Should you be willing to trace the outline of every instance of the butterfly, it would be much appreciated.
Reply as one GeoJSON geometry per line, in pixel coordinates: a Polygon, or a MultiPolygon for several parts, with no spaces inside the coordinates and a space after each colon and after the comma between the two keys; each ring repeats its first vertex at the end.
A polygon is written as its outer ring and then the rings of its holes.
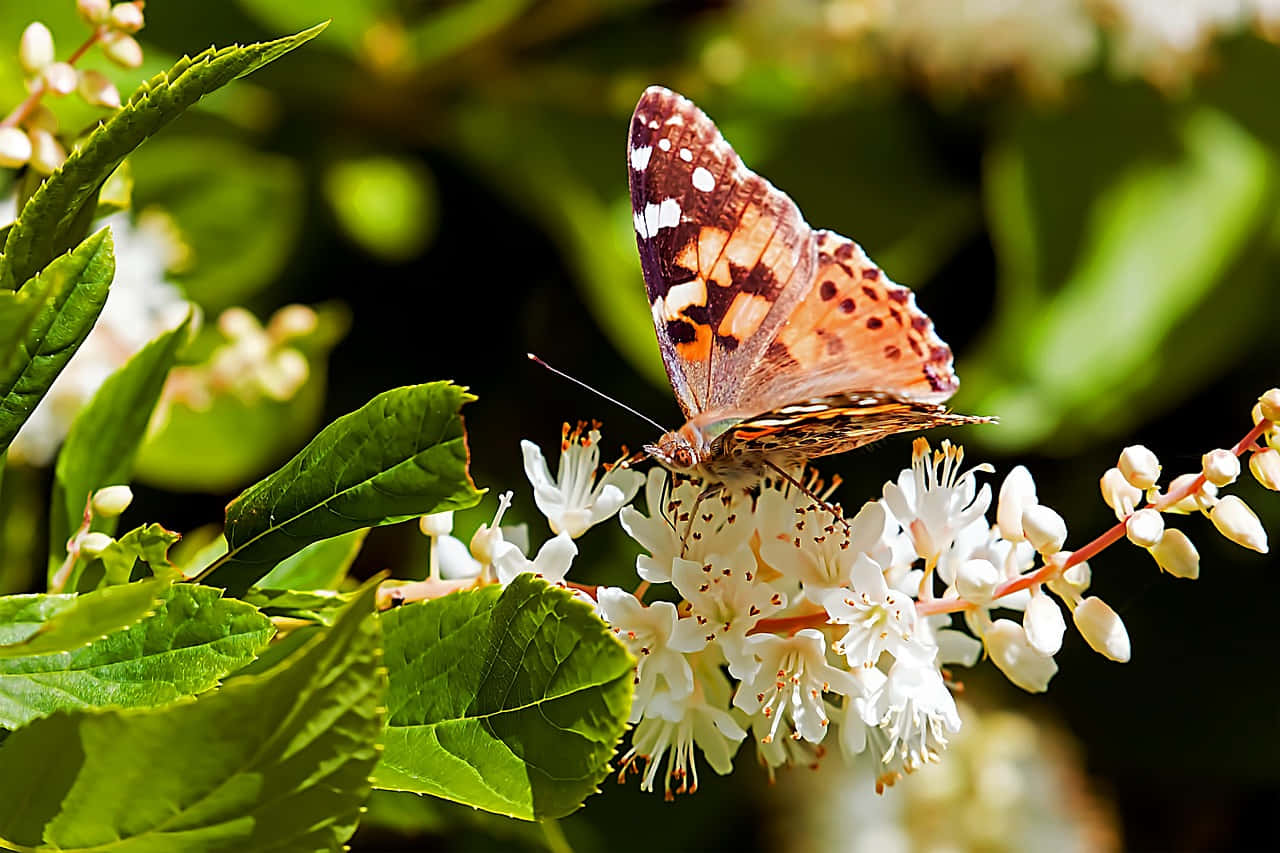
{"type": "Polygon", "coordinates": [[[942,405],[958,388],[951,350],[937,335],[909,289],[892,282],[855,242],[832,231],[811,229],[790,197],[746,167],[707,115],[685,97],[656,85],[643,92],[630,122],[627,155],[634,226],[654,326],[666,371],[687,422],[644,450],[670,470],[698,477],[713,487],[752,487],[772,469],[790,479],[787,471],[810,458],[845,452],[893,434],[940,426],[985,422],[991,419],[954,414],[942,405]]]}

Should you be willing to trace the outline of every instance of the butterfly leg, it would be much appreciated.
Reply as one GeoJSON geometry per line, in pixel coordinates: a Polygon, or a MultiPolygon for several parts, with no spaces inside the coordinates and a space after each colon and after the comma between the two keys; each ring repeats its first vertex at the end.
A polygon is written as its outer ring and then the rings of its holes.
{"type": "Polygon", "coordinates": [[[846,534],[851,533],[851,526],[844,518],[838,507],[833,505],[816,493],[790,474],[784,469],[769,459],[765,459],[764,464],[771,468],[786,481],[811,499],[843,526],[846,534]]]}
{"type": "Polygon", "coordinates": [[[698,518],[698,511],[703,501],[718,494],[725,486],[721,483],[715,483],[704,488],[698,495],[689,516],[689,520],[681,540],[681,557],[684,557],[687,551],[689,540],[692,534],[692,529],[698,518]]]}

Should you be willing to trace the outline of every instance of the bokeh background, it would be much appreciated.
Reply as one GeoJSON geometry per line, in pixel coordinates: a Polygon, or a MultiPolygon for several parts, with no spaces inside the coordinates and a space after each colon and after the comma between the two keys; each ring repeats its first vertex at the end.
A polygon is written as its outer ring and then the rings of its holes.
{"type": "MultiPolygon", "coordinates": [[[[140,461],[142,485],[127,522],[157,521],[195,537],[240,489],[290,456],[322,424],[394,386],[448,377],[480,396],[467,412],[475,479],[494,490],[480,509],[457,518],[462,536],[491,516],[496,491],[516,489],[515,516],[544,536],[519,465],[519,438],[553,446],[562,420],[602,419],[609,449],[651,441],[650,428],[526,362],[530,350],[673,427],[678,419],[649,325],[628,206],[624,144],[629,112],[646,84],[680,89],[710,113],[749,165],[795,197],[810,222],[854,236],[895,280],[910,285],[958,356],[957,410],[1000,416],[1001,424],[958,433],[972,460],[1031,467],[1042,499],[1065,515],[1077,546],[1113,522],[1096,482],[1126,443],[1151,446],[1171,473],[1198,469],[1200,454],[1243,435],[1255,397],[1280,381],[1280,46],[1280,6],[1271,0],[841,0],[598,3],[584,0],[231,0],[211,4],[155,0],[147,5],[143,70],[106,69],[125,92],[184,53],[276,36],[333,18],[320,39],[214,97],[145,146],[132,159],[134,226],[163,222],[164,241],[138,239],[121,272],[147,265],[204,308],[207,356],[221,311],[243,305],[263,321],[291,302],[318,307],[320,325],[294,344],[310,364],[305,384],[279,399],[217,398],[199,414],[177,402],[140,461]]],[[[1280,702],[1269,586],[1276,562],[1224,541],[1203,518],[1181,524],[1202,552],[1200,580],[1160,578],[1150,557],[1125,545],[1094,559],[1094,589],[1123,614],[1134,646],[1131,664],[1110,664],[1070,636],[1048,695],[1025,696],[983,667],[964,675],[971,725],[943,765],[875,798],[865,768],[791,768],[771,784],[746,743],[729,779],[704,770],[700,792],[672,804],[613,783],[552,833],[413,796],[376,795],[355,850],[557,849],[557,831],[577,850],[890,850],[1251,849],[1272,846],[1280,789],[1280,702]]],[[[40,587],[49,469],[34,463],[5,473],[2,586],[6,593],[40,587]]],[[[909,461],[909,438],[822,463],[848,505],[871,497],[909,461]]],[[[85,35],[70,0],[6,0],[0,7],[0,45],[14,45],[29,20],[45,20],[65,52],[85,35]]],[[[409,526],[373,531],[354,571],[421,575],[427,542],[409,526]]],[[[634,554],[619,531],[588,535],[574,573],[580,582],[627,583],[634,554]]],[[[1280,503],[1250,480],[1237,487],[1273,532],[1280,530],[1280,503]]],[[[6,109],[23,96],[16,62],[0,61],[0,96],[6,109]]],[[[91,110],[56,104],[65,128],[93,120],[91,110]]]]}

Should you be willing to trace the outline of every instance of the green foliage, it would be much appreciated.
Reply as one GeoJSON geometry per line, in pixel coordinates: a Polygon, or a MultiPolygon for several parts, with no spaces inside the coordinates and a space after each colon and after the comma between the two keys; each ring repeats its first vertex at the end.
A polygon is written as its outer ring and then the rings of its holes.
{"type": "Polygon", "coordinates": [[[166,72],[143,84],[129,99],[126,105],[98,127],[34,193],[8,234],[0,264],[0,288],[13,289],[81,239],[95,210],[99,189],[130,152],[206,94],[277,59],[322,32],[322,24],[289,37],[254,45],[208,50],[194,58],[184,58],[166,72]]]}
{"type": "Polygon", "coordinates": [[[308,544],[360,528],[398,522],[418,515],[473,506],[480,498],[467,470],[468,458],[460,407],[474,399],[465,390],[445,381],[385,391],[360,409],[331,423],[286,465],[236,498],[227,508],[227,554],[206,576],[206,581],[240,594],[280,562],[308,544]]]}
{"type": "Polygon", "coordinates": [[[165,590],[166,582],[153,579],[136,583],[107,588],[84,594],[7,596],[0,599],[0,658],[30,657],[71,651],[136,623],[151,613],[165,590]]]}
{"type": "Polygon", "coordinates": [[[378,656],[379,633],[371,588],[325,633],[312,637],[284,662],[264,673],[235,678],[218,690],[189,702],[148,710],[100,710],[62,713],[11,734],[0,750],[0,836],[10,842],[56,850],[176,851],[338,850],[355,828],[360,807],[369,793],[368,775],[375,762],[385,678],[378,656]]]}
{"type": "Polygon", "coordinates": [[[376,787],[432,794],[486,810],[528,820],[562,816],[575,810],[608,772],[608,761],[625,727],[633,688],[633,659],[589,607],[564,590],[524,574],[505,588],[492,587],[401,607],[383,615],[390,684],[388,698],[389,718],[382,759],[373,776],[376,787]]]}
{"type": "Polygon", "coordinates": [[[305,590],[336,589],[363,545],[368,529],[362,528],[337,536],[315,542],[282,561],[265,576],[258,581],[258,586],[264,589],[305,590]]]}
{"type": "Polygon", "coordinates": [[[435,230],[437,214],[435,185],[430,173],[422,165],[407,159],[381,156],[345,159],[333,165],[325,178],[324,189],[333,210],[346,234],[371,253],[392,262],[411,260],[420,254],[435,230]]]}
{"type": "MultiPolygon", "coordinates": [[[[63,559],[67,538],[80,526],[88,499],[99,488],[128,482],[134,457],[145,435],[149,420],[162,391],[166,377],[187,337],[188,317],[178,327],[157,337],[106,380],[73,422],[57,461],[51,520],[49,571],[51,579],[63,559]]],[[[116,519],[95,520],[94,530],[114,532],[116,519]]],[[[74,572],[68,581],[72,590],[77,576],[74,572]]]]}
{"type": "MultiPolygon", "coordinates": [[[[248,663],[274,633],[269,621],[249,604],[222,597],[222,590],[182,583],[157,593],[153,612],[132,625],[65,652],[0,658],[0,727],[13,729],[57,711],[101,706],[140,707],[157,705],[213,687],[222,677],[248,663]]],[[[33,635],[40,625],[74,604],[72,596],[25,596],[0,599],[0,614],[15,613],[4,621],[17,622],[26,634],[0,634],[14,641],[33,635]]],[[[150,594],[155,591],[154,581],[128,585],[150,594]]]]}
{"type": "Polygon", "coordinates": [[[156,523],[151,523],[129,531],[103,550],[96,558],[103,563],[103,577],[106,584],[126,584],[137,563],[143,563],[153,575],[173,581],[180,579],[181,573],[168,557],[168,549],[181,538],[180,534],[171,531],[156,523]]]}
{"type": "Polygon", "coordinates": [[[254,588],[245,593],[244,600],[258,608],[269,617],[283,617],[314,622],[321,625],[331,625],[341,609],[351,598],[351,594],[342,594],[326,590],[308,591],[297,591],[266,588],[262,589],[254,588]]]}
{"type": "Polygon", "coordinates": [[[115,266],[111,236],[106,228],[88,238],[73,251],[54,260],[16,293],[0,290],[0,451],[6,449],[92,328],[106,301],[115,266]]]}

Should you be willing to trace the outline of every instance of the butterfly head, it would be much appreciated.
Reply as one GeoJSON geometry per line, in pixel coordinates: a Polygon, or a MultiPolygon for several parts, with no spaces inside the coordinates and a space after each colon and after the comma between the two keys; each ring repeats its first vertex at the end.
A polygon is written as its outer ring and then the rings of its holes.
{"type": "Polygon", "coordinates": [[[645,445],[644,451],[672,471],[685,472],[696,468],[706,460],[711,451],[709,443],[698,428],[692,424],[687,424],[679,429],[665,433],[655,444],[645,445]]]}

